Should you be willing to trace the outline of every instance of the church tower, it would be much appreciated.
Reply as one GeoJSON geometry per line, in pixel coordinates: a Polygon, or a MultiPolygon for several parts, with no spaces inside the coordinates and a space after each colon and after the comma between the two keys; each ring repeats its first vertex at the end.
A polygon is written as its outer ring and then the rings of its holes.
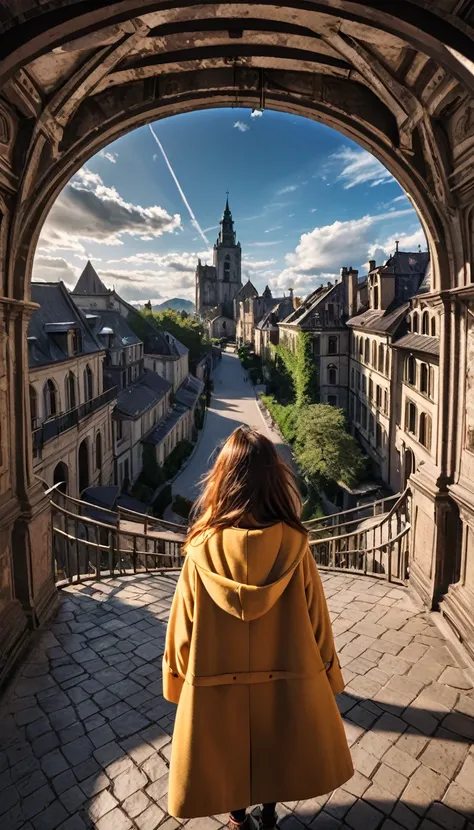
{"type": "Polygon", "coordinates": [[[236,242],[236,236],[227,193],[226,205],[220,225],[220,232],[214,246],[213,263],[216,269],[217,283],[217,301],[222,309],[222,314],[231,318],[233,317],[233,299],[242,286],[241,275],[241,247],[240,242],[236,242]]]}

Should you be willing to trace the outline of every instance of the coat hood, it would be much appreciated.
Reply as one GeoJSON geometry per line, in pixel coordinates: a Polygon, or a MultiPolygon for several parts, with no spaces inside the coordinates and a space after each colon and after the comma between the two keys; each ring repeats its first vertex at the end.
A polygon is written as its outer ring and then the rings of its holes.
{"type": "Polygon", "coordinates": [[[307,536],[283,523],[278,523],[268,527],[255,529],[229,528],[211,534],[198,537],[186,546],[187,556],[194,562],[203,585],[214,602],[226,612],[244,621],[250,621],[265,615],[277,601],[289,583],[296,568],[307,551],[307,536]]]}

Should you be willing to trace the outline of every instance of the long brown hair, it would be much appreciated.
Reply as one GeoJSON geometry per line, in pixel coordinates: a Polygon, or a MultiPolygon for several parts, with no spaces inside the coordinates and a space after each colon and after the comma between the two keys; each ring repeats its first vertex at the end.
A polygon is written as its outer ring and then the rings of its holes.
{"type": "Polygon", "coordinates": [[[212,468],[203,479],[203,490],[193,509],[187,543],[207,531],[211,532],[237,525],[248,517],[257,525],[269,525],[282,521],[303,533],[308,533],[299,516],[301,500],[292,471],[282,459],[271,441],[255,429],[240,425],[225,442],[212,468]]]}

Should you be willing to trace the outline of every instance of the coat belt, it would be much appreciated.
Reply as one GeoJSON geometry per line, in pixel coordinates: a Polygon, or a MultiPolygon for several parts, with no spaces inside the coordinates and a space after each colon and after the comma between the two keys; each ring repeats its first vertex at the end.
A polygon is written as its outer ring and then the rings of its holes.
{"type": "Polygon", "coordinates": [[[315,677],[326,669],[323,665],[319,671],[297,672],[278,670],[270,671],[238,672],[209,676],[196,676],[188,672],[185,678],[185,682],[189,685],[194,686],[208,686],[250,684],[272,682],[278,680],[294,680],[315,677]]]}

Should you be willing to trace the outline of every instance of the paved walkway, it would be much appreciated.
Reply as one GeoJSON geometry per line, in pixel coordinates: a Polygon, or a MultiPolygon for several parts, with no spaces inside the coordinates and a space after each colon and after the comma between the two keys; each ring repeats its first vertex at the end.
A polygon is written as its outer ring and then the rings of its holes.
{"type": "MultiPolygon", "coordinates": [[[[64,589],[59,613],[51,627],[37,636],[36,643],[8,689],[0,709],[0,825],[3,830],[84,830],[87,826],[105,830],[175,830],[184,823],[188,830],[214,830],[222,826],[225,816],[178,822],[166,814],[167,777],[175,707],[163,700],[161,693],[161,662],[167,617],[175,585],[174,576],[138,575],[64,589]]],[[[279,805],[280,827],[286,830],[379,830],[474,830],[474,689],[432,622],[406,590],[369,578],[322,574],[347,688],[338,698],[356,770],[354,777],[337,792],[298,803],[279,805]]]]}
{"type": "Polygon", "coordinates": [[[243,381],[246,375],[236,354],[225,351],[213,374],[214,390],[206,417],[206,422],[195,453],[183,471],[173,483],[173,492],[194,501],[198,494],[199,480],[215,458],[221,444],[239,424],[244,423],[257,428],[274,442],[285,459],[289,461],[291,457],[288,447],[283,443],[277,432],[269,427],[261,415],[256,399],[253,384],[243,381]]]}

